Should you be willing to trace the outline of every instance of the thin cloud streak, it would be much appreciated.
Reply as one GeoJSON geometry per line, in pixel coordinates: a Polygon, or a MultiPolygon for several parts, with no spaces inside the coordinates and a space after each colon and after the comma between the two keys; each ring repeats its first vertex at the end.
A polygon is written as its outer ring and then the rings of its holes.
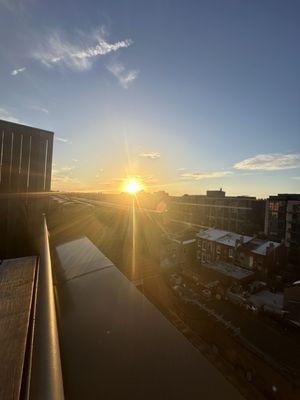
{"type": "Polygon", "coordinates": [[[147,152],[139,154],[139,157],[151,159],[157,159],[161,157],[161,154],[158,152],[147,152]]]}
{"type": "Polygon", "coordinates": [[[234,167],[235,169],[246,170],[267,170],[265,171],[279,170],[292,169],[300,167],[300,154],[289,154],[273,153],[268,154],[259,154],[253,157],[248,158],[242,161],[235,164],[234,167]]]}
{"type": "Polygon", "coordinates": [[[56,136],[54,137],[55,141],[56,141],[64,143],[71,143],[68,139],[56,136]]]}
{"type": "Polygon", "coordinates": [[[198,180],[214,178],[219,178],[229,176],[233,174],[231,171],[222,171],[218,172],[190,172],[182,173],[181,176],[183,178],[194,180],[198,180]]]}
{"type": "Polygon", "coordinates": [[[13,76],[15,76],[25,71],[26,69],[26,67],[21,67],[23,68],[19,68],[12,70],[10,74],[13,76]]]}
{"type": "Polygon", "coordinates": [[[119,83],[124,89],[128,89],[131,84],[136,80],[139,74],[139,71],[135,70],[126,70],[125,66],[123,64],[119,63],[113,63],[115,64],[108,65],[106,66],[107,70],[113,74],[117,79],[119,83]]]}
{"type": "Polygon", "coordinates": [[[37,111],[44,112],[42,113],[49,114],[49,110],[43,107],[39,106],[32,106],[28,107],[32,110],[37,111]]]}
{"type": "Polygon", "coordinates": [[[19,123],[20,123],[20,121],[17,117],[13,116],[10,112],[3,108],[0,108],[0,119],[12,122],[19,123]]]}
{"type": "MultiPolygon", "coordinates": [[[[50,35],[46,40],[46,43],[32,54],[33,58],[49,67],[60,64],[77,71],[83,71],[91,68],[92,64],[92,59],[98,56],[102,56],[112,52],[115,52],[122,48],[126,48],[132,45],[133,41],[130,39],[121,40],[113,43],[110,43],[101,37],[99,33],[91,35],[85,35],[84,42],[80,45],[71,43],[71,42],[63,38],[60,33],[56,32],[50,35]]],[[[77,43],[82,39],[78,38],[77,43]]]]}

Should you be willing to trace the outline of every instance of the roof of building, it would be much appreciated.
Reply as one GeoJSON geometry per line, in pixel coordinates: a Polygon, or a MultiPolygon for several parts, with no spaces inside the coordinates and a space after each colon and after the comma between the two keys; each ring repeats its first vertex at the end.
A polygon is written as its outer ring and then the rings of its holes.
{"type": "Polygon", "coordinates": [[[228,232],[227,234],[217,240],[218,243],[227,245],[233,247],[235,246],[237,240],[239,240],[243,243],[246,243],[252,240],[253,238],[254,237],[243,235],[242,235],[232,232],[228,232]]]}
{"type": "Polygon", "coordinates": [[[274,249],[280,246],[280,243],[272,241],[264,240],[262,240],[260,244],[254,249],[252,251],[253,253],[262,255],[266,255],[267,251],[267,249],[272,247],[274,249]]]}
{"type": "Polygon", "coordinates": [[[224,236],[229,232],[222,230],[213,228],[209,228],[209,229],[201,231],[198,233],[197,234],[198,237],[204,239],[215,241],[217,240],[223,236],[224,236]]]}
{"type": "Polygon", "coordinates": [[[241,280],[250,277],[254,275],[254,272],[248,270],[237,266],[233,264],[231,264],[221,261],[215,261],[217,262],[209,263],[205,263],[204,266],[208,268],[216,271],[220,273],[236,280],[241,280]]]}
{"type": "Polygon", "coordinates": [[[242,235],[232,232],[222,230],[218,229],[211,228],[206,230],[205,230],[198,233],[197,236],[200,238],[218,242],[218,243],[227,245],[233,247],[235,246],[237,240],[241,240],[244,244],[250,241],[255,237],[250,236],[242,235]]]}
{"type": "Polygon", "coordinates": [[[243,398],[238,392],[205,357],[192,346],[188,341],[155,307],[86,237],[56,247],[63,277],[72,277],[72,279],[62,278],[57,287],[61,353],[64,375],[64,389],[71,399],[94,398],[116,399],[121,397],[135,399],[139,398],[150,399],[166,397],[173,399],[199,397],[207,399],[221,398],[234,400],[243,398]]]}

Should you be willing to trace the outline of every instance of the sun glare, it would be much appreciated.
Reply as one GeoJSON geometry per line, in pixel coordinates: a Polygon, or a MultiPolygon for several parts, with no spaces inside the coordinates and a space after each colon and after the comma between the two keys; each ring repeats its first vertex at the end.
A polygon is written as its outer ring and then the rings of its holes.
{"type": "Polygon", "coordinates": [[[128,193],[132,193],[133,194],[138,192],[143,189],[143,187],[141,183],[135,178],[131,178],[127,180],[124,185],[124,191],[128,193]]]}

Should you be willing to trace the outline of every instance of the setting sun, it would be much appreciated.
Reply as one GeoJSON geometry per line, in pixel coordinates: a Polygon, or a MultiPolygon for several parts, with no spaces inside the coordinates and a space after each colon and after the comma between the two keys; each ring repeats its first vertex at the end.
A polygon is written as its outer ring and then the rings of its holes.
{"type": "Polygon", "coordinates": [[[128,193],[136,193],[143,189],[143,185],[135,178],[130,178],[125,182],[124,187],[124,191],[128,193]]]}

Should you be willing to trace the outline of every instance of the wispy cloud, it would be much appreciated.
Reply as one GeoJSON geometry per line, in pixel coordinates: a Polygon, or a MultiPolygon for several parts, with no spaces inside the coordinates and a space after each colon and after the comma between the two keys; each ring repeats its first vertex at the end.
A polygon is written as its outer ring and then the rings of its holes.
{"type": "Polygon", "coordinates": [[[161,154],[158,152],[143,152],[145,153],[140,153],[139,156],[144,158],[153,159],[157,159],[161,157],[161,154]]]}
{"type": "Polygon", "coordinates": [[[45,39],[45,43],[33,53],[33,57],[48,67],[60,64],[75,70],[82,71],[91,68],[93,59],[98,56],[102,56],[112,52],[116,52],[120,49],[129,47],[134,42],[130,39],[124,39],[110,44],[103,36],[103,31],[99,30],[91,34],[84,34],[82,33],[74,40],[72,42],[63,37],[62,33],[55,32],[45,39]]]}
{"type": "Polygon", "coordinates": [[[300,154],[289,154],[273,153],[268,154],[259,154],[253,157],[248,158],[242,161],[235,164],[234,168],[242,170],[267,170],[265,171],[280,170],[291,169],[300,167],[300,154]]]}
{"type": "Polygon", "coordinates": [[[49,110],[43,107],[35,105],[31,105],[33,106],[29,106],[30,109],[36,111],[42,112],[46,114],[49,114],[49,110]]]}
{"type": "Polygon", "coordinates": [[[107,70],[113,74],[117,79],[119,83],[123,88],[128,89],[129,87],[136,79],[138,77],[139,71],[135,70],[127,70],[123,64],[119,62],[117,63],[111,64],[106,66],[107,70]]]}
{"type": "Polygon", "coordinates": [[[104,171],[104,169],[100,168],[102,169],[97,170],[99,171],[97,172],[95,177],[98,179],[99,177],[100,179],[100,177],[104,171]]]}
{"type": "Polygon", "coordinates": [[[9,111],[3,108],[0,108],[0,119],[1,119],[12,122],[19,123],[20,123],[20,120],[16,117],[12,115],[9,111]]]}
{"type": "Polygon", "coordinates": [[[195,180],[209,179],[212,178],[219,178],[229,176],[233,174],[231,171],[221,171],[217,172],[190,172],[182,173],[181,176],[183,178],[195,180]]]}
{"type": "Polygon", "coordinates": [[[15,76],[25,71],[26,69],[26,67],[21,67],[23,68],[19,68],[12,70],[10,74],[13,76],[15,76]]]}
{"type": "Polygon", "coordinates": [[[64,143],[70,143],[70,144],[73,142],[69,141],[69,139],[56,136],[54,137],[55,141],[56,141],[64,143]]]}
{"type": "Polygon", "coordinates": [[[75,167],[71,165],[72,166],[65,166],[59,167],[55,166],[52,170],[52,181],[54,190],[78,190],[82,188],[83,187],[82,182],[81,182],[73,175],[73,171],[75,167]]]}
{"type": "Polygon", "coordinates": [[[59,169],[64,172],[69,172],[74,170],[75,168],[76,167],[72,165],[70,166],[64,166],[59,169]]]}

